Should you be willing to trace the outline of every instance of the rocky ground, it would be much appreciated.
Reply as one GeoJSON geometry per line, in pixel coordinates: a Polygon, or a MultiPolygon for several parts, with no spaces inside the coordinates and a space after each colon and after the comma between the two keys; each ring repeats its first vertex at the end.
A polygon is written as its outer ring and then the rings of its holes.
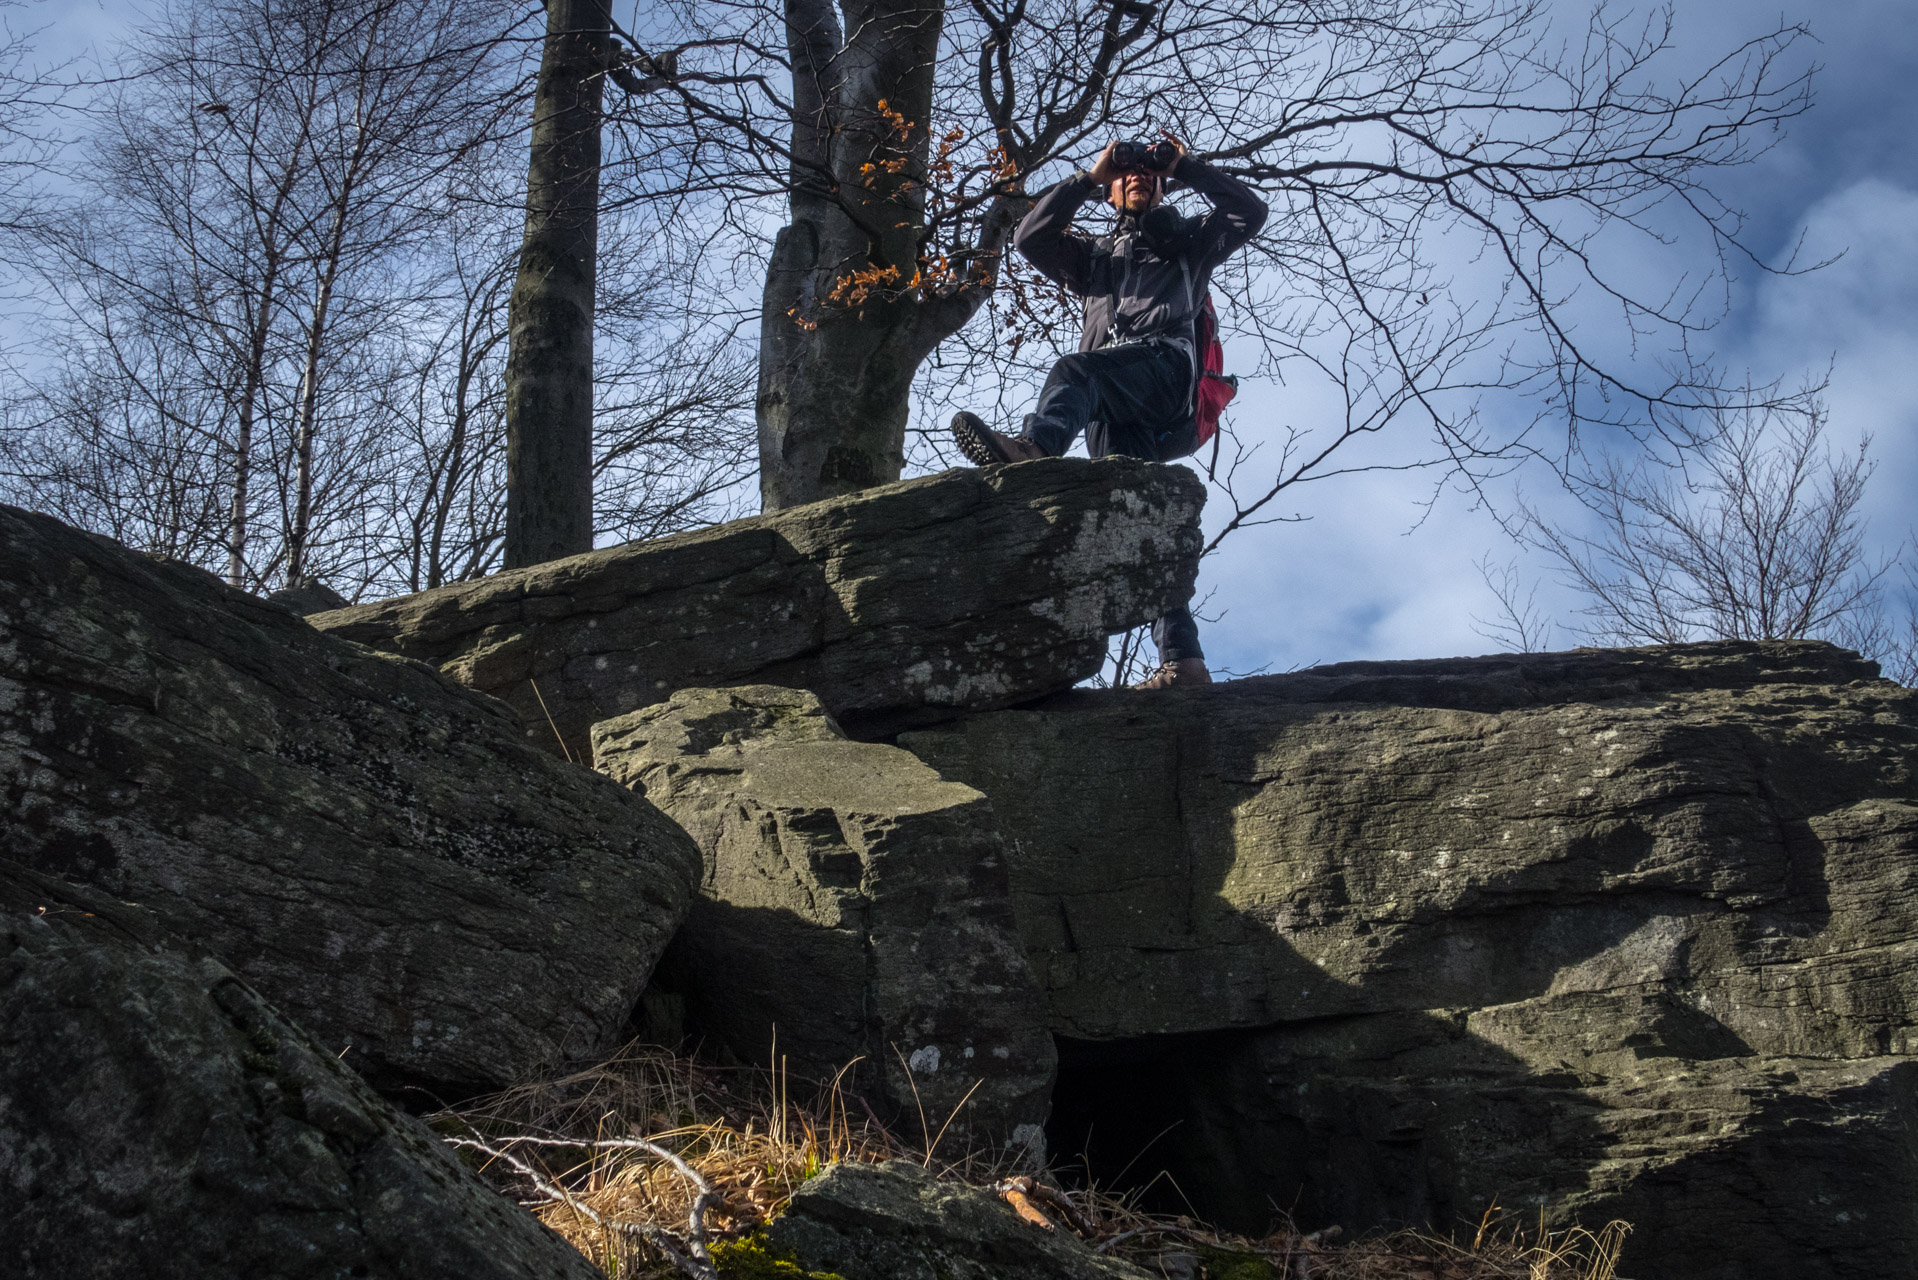
{"type": "MultiPolygon", "coordinates": [[[[1631,1276],[1778,1280],[1897,1273],[1918,1250],[1914,971],[1918,964],[1918,703],[1854,656],[1821,644],[1730,644],[1336,667],[1156,694],[1076,690],[1113,630],[1145,621],[1187,590],[1196,566],[1199,487],[1175,467],[1054,460],[927,478],[708,531],[303,620],[317,595],[275,604],[29,513],[0,512],[0,1229],[23,1276],[575,1274],[578,1254],[471,1176],[476,1168],[579,1217],[606,1155],[566,1121],[463,1123],[456,1157],[406,1112],[532,1080],[571,1081],[637,1029],[738,1062],[783,1064],[780,1089],[834,1074],[840,1089],[801,1142],[778,1106],[781,1160],[680,1111],[617,1113],[631,1177],[691,1185],[679,1166],[715,1143],[788,1173],[716,1194],[701,1220],[732,1241],[734,1273],[1113,1275],[1122,1263],[1246,1280],[1320,1249],[1320,1234],[1468,1228],[1496,1204],[1618,1254],[1612,1219],[1634,1224],[1620,1267],[1631,1276]],[[815,1175],[856,1118],[895,1160],[951,1140],[1000,1177],[1050,1168],[1133,1196],[1068,1251],[1069,1214],[1049,1233],[1008,1206],[896,1168],[815,1175]]],[[[600,1230],[704,1275],[686,1209],[600,1230]]],[[[1390,1245],[1346,1274],[1453,1276],[1459,1256],[1390,1245]]]]}

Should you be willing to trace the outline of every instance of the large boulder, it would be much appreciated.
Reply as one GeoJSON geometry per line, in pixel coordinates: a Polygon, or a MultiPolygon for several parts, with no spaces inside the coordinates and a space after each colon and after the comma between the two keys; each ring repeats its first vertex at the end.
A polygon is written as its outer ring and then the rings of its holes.
{"type": "Polygon", "coordinates": [[[1003,840],[989,802],[973,788],[945,780],[898,747],[847,740],[810,692],[751,686],[679,692],[671,700],[594,727],[598,767],[644,794],[690,832],[706,856],[701,892],[665,966],[698,1028],[750,1062],[781,1058],[795,1075],[825,1080],[858,1059],[853,1082],[908,1125],[915,1141],[933,1141],[950,1120],[955,1145],[991,1139],[1033,1147],[1046,1117],[1056,1053],[1014,925],[1003,840]]]}
{"type": "Polygon", "coordinates": [[[786,1255],[807,1272],[832,1274],[848,1280],[1152,1280],[1151,1274],[1130,1263],[1100,1255],[1063,1230],[1045,1231],[1024,1221],[990,1192],[937,1179],[917,1164],[895,1160],[881,1165],[837,1164],[799,1188],[786,1212],[765,1232],[772,1256],[786,1255]]]}
{"type": "Polygon", "coordinates": [[[469,1172],[422,1123],[393,1109],[337,1059],[337,1051],[301,1032],[224,964],[169,942],[152,915],[10,864],[0,864],[0,1235],[4,1274],[28,1280],[337,1280],[351,1276],[419,1280],[594,1280],[600,1273],[556,1235],[469,1172]]]}
{"type": "Polygon", "coordinates": [[[1058,459],[920,478],[652,542],[630,544],[392,600],[312,616],[314,626],[362,643],[426,661],[517,709],[529,740],[584,760],[592,723],[657,702],[678,688],[760,683],[811,689],[842,722],[865,737],[962,709],[1008,706],[1069,687],[1098,670],[1109,635],[1150,620],[1190,598],[1201,544],[1197,522],[1205,490],[1192,471],[1115,457],[1101,460],[1058,459]]]}
{"type": "Polygon", "coordinates": [[[1009,841],[1015,911],[1063,1046],[1054,1135],[1110,1172],[1177,1121],[1146,1162],[1172,1165],[1182,1192],[1239,1227],[1262,1230],[1275,1203],[1313,1225],[1457,1224],[1490,1205],[1637,1223],[1623,1271],[1651,1277],[1817,1277],[1889,1273],[1918,1252],[1918,694],[1877,678],[1876,666],[1823,644],[1714,644],[1419,663],[1357,663],[1170,694],[1077,694],[900,738],[936,768],[990,795],[1009,841]]]}
{"type": "Polygon", "coordinates": [[[26,512],[0,507],[0,855],[146,906],[173,931],[223,959],[346,1060],[377,1078],[457,1085],[502,1085],[565,1056],[603,1049],[618,1033],[693,892],[700,856],[681,831],[634,794],[527,745],[509,712],[425,667],[319,634],[288,611],[243,594],[188,566],[156,561],[26,512]]]}

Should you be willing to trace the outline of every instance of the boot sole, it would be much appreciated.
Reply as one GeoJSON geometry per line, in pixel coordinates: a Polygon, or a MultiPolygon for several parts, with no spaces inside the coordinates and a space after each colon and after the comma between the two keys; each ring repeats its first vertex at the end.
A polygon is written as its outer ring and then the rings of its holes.
{"type": "Polygon", "coordinates": [[[1015,459],[1011,453],[1003,453],[987,425],[968,413],[953,414],[953,439],[972,466],[996,466],[1001,462],[1021,462],[1027,459],[1015,459]]]}
{"type": "Polygon", "coordinates": [[[951,433],[964,456],[976,466],[987,466],[1009,461],[1006,457],[999,456],[988,437],[982,434],[982,425],[962,412],[953,418],[950,425],[951,433]]]}

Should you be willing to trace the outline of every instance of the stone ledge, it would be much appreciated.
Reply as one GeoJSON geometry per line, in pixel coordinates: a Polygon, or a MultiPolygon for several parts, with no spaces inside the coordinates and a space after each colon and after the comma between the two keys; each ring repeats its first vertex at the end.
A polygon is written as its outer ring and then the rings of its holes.
{"type": "Polygon", "coordinates": [[[811,690],[858,737],[945,718],[959,710],[1011,706],[1067,688],[1099,669],[1107,636],[1151,620],[1190,596],[1197,568],[1204,486],[1190,470],[1118,458],[1055,459],[924,477],[665,539],[616,547],[393,600],[311,615],[313,626],[348,639],[422,660],[516,708],[534,744],[590,760],[590,725],[662,700],[678,688],[763,683],[811,690]]]}

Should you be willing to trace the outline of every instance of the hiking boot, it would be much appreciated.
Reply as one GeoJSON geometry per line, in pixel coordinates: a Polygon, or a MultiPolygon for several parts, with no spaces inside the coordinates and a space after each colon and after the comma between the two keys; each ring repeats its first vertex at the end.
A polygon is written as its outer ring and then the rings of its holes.
{"type": "Polygon", "coordinates": [[[1176,686],[1200,686],[1212,683],[1212,679],[1202,658],[1176,659],[1163,663],[1157,672],[1145,680],[1130,687],[1141,690],[1152,690],[1170,688],[1176,686]]]}
{"type": "Polygon", "coordinates": [[[956,443],[970,461],[979,466],[1026,461],[1050,456],[1034,442],[1024,437],[1009,436],[989,428],[981,418],[967,411],[959,411],[951,421],[951,431],[956,443]]]}

